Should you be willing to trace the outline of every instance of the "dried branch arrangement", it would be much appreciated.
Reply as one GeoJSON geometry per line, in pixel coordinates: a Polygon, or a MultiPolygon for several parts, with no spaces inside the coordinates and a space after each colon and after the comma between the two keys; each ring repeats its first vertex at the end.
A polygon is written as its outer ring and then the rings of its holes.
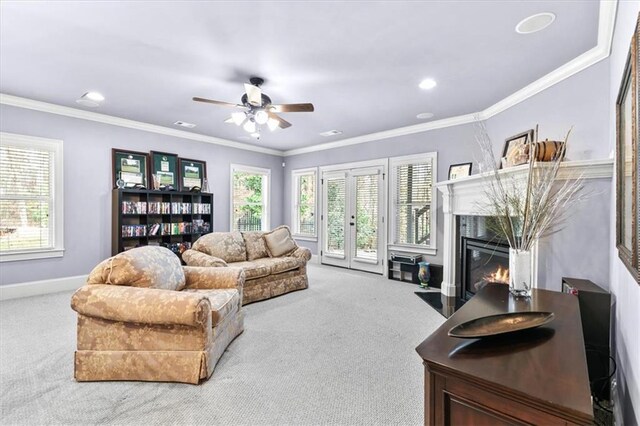
{"type": "MultiPolygon", "coordinates": [[[[496,166],[492,144],[483,122],[478,121],[476,135],[482,154],[481,162],[483,170],[487,172],[485,189],[486,205],[481,206],[487,215],[496,218],[491,222],[495,227],[494,232],[505,237],[511,248],[520,251],[530,251],[536,241],[561,230],[574,205],[586,198],[582,176],[568,176],[562,181],[557,179],[567,146],[571,130],[567,134],[560,150],[552,161],[537,162],[535,153],[536,142],[530,140],[528,148],[529,156],[526,174],[511,175],[500,172],[496,166]]],[[[534,141],[538,140],[538,130],[536,126],[534,141]]]]}

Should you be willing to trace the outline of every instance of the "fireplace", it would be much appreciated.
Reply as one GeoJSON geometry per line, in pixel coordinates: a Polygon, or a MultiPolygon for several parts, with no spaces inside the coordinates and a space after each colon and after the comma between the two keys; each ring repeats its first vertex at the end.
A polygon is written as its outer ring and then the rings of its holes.
{"type": "Polygon", "coordinates": [[[474,238],[461,237],[461,298],[467,300],[474,296],[482,287],[489,283],[499,283],[508,284],[509,276],[509,247],[508,245],[497,242],[474,238]]]}

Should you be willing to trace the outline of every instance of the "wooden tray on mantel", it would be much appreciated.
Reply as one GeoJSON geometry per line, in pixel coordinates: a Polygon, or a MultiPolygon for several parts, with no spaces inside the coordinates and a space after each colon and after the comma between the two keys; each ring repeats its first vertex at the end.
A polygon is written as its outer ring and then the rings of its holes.
{"type": "Polygon", "coordinates": [[[476,318],[465,322],[451,328],[448,332],[448,336],[459,338],[477,338],[493,336],[539,327],[552,321],[555,315],[551,312],[541,312],[531,311],[529,312],[512,312],[476,318]]]}

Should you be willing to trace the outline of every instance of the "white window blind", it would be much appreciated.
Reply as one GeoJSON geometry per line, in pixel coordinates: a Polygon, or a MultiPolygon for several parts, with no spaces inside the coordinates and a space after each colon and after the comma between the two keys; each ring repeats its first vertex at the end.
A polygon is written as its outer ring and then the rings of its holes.
{"type": "Polygon", "coordinates": [[[294,234],[298,236],[307,237],[316,237],[317,222],[316,219],[316,202],[317,174],[314,168],[313,170],[292,171],[294,195],[293,226],[294,234]]]}
{"type": "Polygon", "coordinates": [[[25,259],[13,257],[10,255],[61,250],[62,238],[62,221],[61,152],[61,141],[54,141],[3,133],[0,145],[0,252],[3,261],[25,259]]]}
{"type": "Polygon", "coordinates": [[[269,229],[268,216],[269,184],[270,170],[232,165],[232,199],[231,230],[242,231],[265,231],[269,229]]]}
{"type": "Polygon", "coordinates": [[[398,245],[418,246],[435,248],[435,241],[432,237],[435,225],[435,207],[433,201],[433,189],[435,160],[432,155],[427,155],[407,157],[392,160],[392,198],[393,202],[392,223],[393,244],[398,245]]]}

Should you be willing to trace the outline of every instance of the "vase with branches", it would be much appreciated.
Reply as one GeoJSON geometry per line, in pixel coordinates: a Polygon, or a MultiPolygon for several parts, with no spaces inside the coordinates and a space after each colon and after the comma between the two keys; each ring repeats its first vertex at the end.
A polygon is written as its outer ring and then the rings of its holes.
{"type": "Polygon", "coordinates": [[[510,249],[510,259],[509,284],[511,293],[517,296],[530,296],[533,280],[532,251],[539,240],[561,230],[574,205],[586,198],[582,176],[572,176],[566,175],[559,177],[571,130],[567,134],[558,151],[550,161],[540,162],[536,160],[537,152],[538,128],[536,127],[533,140],[527,142],[526,152],[528,157],[524,172],[513,174],[504,169],[498,170],[494,157],[493,145],[483,122],[477,122],[476,138],[482,153],[481,166],[485,173],[484,186],[485,201],[481,207],[492,220],[493,231],[507,239],[510,249]]]}

